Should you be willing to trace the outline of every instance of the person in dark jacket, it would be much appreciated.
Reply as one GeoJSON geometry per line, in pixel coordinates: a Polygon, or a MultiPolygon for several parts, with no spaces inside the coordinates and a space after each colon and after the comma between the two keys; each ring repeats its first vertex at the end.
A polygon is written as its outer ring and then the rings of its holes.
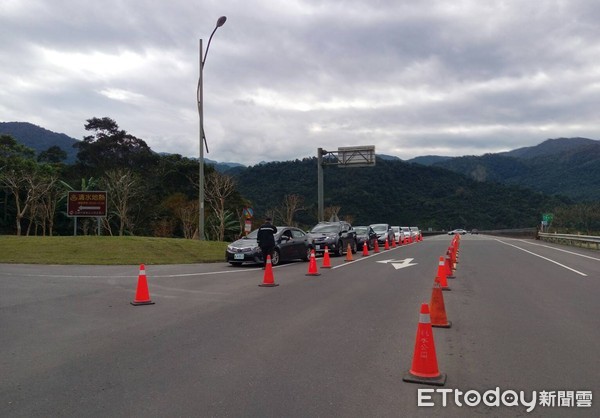
{"type": "Polygon", "coordinates": [[[264,224],[260,226],[257,234],[257,238],[258,244],[261,249],[263,257],[263,269],[266,265],[267,255],[272,257],[275,246],[275,242],[274,235],[277,231],[277,228],[271,223],[272,219],[269,217],[267,217],[264,224]]]}

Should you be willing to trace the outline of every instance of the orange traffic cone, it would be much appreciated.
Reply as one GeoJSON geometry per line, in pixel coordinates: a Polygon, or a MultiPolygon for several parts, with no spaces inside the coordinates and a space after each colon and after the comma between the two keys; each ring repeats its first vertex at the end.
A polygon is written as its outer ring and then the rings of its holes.
{"type": "Polygon", "coordinates": [[[306,275],[309,276],[319,276],[320,274],[317,269],[317,265],[315,256],[315,252],[316,251],[312,250],[310,258],[309,266],[308,271],[306,275]]]}
{"type": "Polygon", "coordinates": [[[329,247],[325,246],[324,254],[323,257],[322,268],[332,268],[330,260],[330,256],[329,253],[328,248],[329,247]]]}
{"type": "Polygon", "coordinates": [[[389,250],[390,248],[390,246],[387,238],[386,237],[384,248],[384,250],[389,250]]]}
{"type": "Polygon", "coordinates": [[[397,246],[396,241],[394,238],[392,241],[392,248],[396,248],[397,246]]]}
{"type": "Polygon", "coordinates": [[[447,318],[444,301],[443,294],[439,281],[435,280],[434,282],[430,304],[429,306],[430,310],[430,318],[432,327],[436,327],[451,328],[451,322],[447,318]]]}
{"type": "Polygon", "coordinates": [[[143,305],[147,305],[154,304],[150,298],[144,264],[141,264],[139,271],[138,282],[134,301],[130,302],[133,306],[143,305]]]}
{"type": "Polygon", "coordinates": [[[403,376],[403,381],[415,383],[443,386],[446,380],[446,374],[440,373],[438,367],[434,341],[432,328],[430,320],[429,307],[427,303],[423,303],[421,307],[412,364],[411,369],[403,376]]]}
{"type": "Polygon", "coordinates": [[[378,240],[375,240],[373,253],[379,253],[379,247],[378,240]]]}
{"type": "Polygon", "coordinates": [[[452,263],[451,260],[451,256],[448,254],[446,254],[445,261],[445,267],[446,275],[447,279],[453,279],[457,278],[453,275],[452,263]]]}
{"type": "Polygon", "coordinates": [[[273,276],[271,257],[270,255],[267,255],[267,259],[265,267],[263,279],[263,283],[258,285],[258,286],[263,287],[271,287],[280,286],[274,282],[274,274],[273,276]]]}
{"type": "Polygon", "coordinates": [[[445,260],[443,256],[442,255],[439,259],[438,267],[437,271],[436,280],[438,280],[442,288],[442,290],[451,290],[448,285],[447,280],[446,269],[445,260]]]}
{"type": "Polygon", "coordinates": [[[364,242],[363,247],[363,251],[362,255],[365,256],[369,256],[368,247],[367,242],[364,242]]]}
{"type": "Polygon", "coordinates": [[[352,251],[351,246],[349,243],[347,247],[346,258],[345,260],[346,262],[353,261],[352,251]]]}

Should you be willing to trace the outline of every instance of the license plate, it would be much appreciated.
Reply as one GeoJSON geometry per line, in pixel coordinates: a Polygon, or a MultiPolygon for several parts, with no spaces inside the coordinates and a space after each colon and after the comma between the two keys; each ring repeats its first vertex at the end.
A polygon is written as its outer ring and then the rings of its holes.
{"type": "Polygon", "coordinates": [[[244,260],[244,254],[240,253],[236,253],[235,255],[234,253],[234,259],[237,260],[244,260]]]}

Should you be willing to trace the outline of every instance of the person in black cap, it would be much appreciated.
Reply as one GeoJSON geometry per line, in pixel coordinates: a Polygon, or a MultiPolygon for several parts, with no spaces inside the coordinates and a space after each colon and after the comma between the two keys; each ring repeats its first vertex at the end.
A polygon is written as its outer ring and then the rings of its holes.
{"type": "Polygon", "coordinates": [[[274,235],[277,231],[277,228],[271,223],[272,219],[266,216],[264,224],[260,226],[257,234],[257,238],[258,244],[261,249],[263,257],[263,269],[266,265],[267,255],[272,256],[275,245],[274,235]]]}

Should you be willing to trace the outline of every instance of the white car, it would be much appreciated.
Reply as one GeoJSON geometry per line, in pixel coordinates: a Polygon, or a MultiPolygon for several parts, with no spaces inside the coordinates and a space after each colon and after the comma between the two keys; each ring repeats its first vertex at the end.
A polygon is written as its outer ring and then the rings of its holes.
{"type": "Polygon", "coordinates": [[[463,229],[455,229],[453,230],[448,232],[448,235],[453,235],[458,234],[463,235],[467,234],[467,231],[463,229]]]}
{"type": "Polygon", "coordinates": [[[400,229],[404,239],[408,239],[411,237],[411,233],[410,228],[406,226],[401,226],[400,229]]]}
{"type": "Polygon", "coordinates": [[[393,226],[391,227],[394,233],[395,241],[398,242],[400,238],[401,234],[401,230],[400,226],[393,226]]]}
{"type": "Polygon", "coordinates": [[[419,228],[417,227],[410,227],[411,235],[413,238],[413,239],[417,237],[420,233],[419,228]]]}

